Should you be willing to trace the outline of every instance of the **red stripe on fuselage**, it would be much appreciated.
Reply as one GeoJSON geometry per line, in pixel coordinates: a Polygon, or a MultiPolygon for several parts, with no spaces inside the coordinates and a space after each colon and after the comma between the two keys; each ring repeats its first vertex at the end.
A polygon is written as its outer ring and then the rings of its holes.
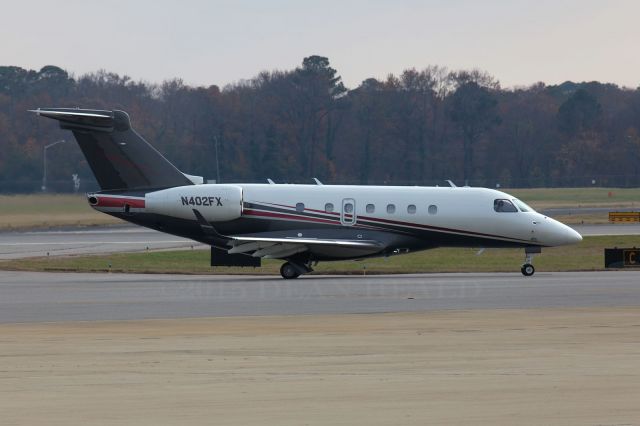
{"type": "Polygon", "coordinates": [[[364,216],[358,216],[359,219],[373,222],[384,223],[397,226],[410,227],[433,231],[440,231],[450,233],[454,233],[463,234],[469,236],[474,236],[496,238],[509,240],[522,241],[528,242],[528,241],[516,238],[498,235],[482,233],[468,230],[461,230],[430,225],[424,225],[416,223],[408,222],[364,216]]]}
{"type": "Polygon", "coordinates": [[[120,207],[124,208],[125,204],[128,204],[132,208],[145,208],[145,199],[126,198],[106,197],[96,196],[98,203],[93,207],[120,207]]]}
{"type": "MultiPolygon", "coordinates": [[[[308,211],[325,214],[327,215],[340,216],[340,213],[336,212],[329,212],[325,210],[321,210],[309,208],[305,207],[304,211],[308,211]]],[[[293,209],[295,209],[295,206],[292,206],[281,204],[264,202],[262,203],[266,204],[293,209]]],[[[352,216],[348,214],[347,216],[352,216]]]]}
{"type": "MultiPolygon", "coordinates": [[[[356,216],[360,222],[356,222],[356,227],[363,225],[361,221],[369,222],[371,225],[387,225],[398,226],[408,228],[413,228],[430,231],[450,233],[467,236],[496,239],[529,243],[529,241],[511,237],[466,230],[455,229],[430,225],[425,225],[416,223],[393,220],[367,216],[356,216]]],[[[264,204],[268,204],[291,208],[296,208],[294,207],[281,204],[269,203],[264,204]]],[[[305,208],[305,212],[307,210],[321,212],[323,211],[305,208]]],[[[347,219],[351,218],[351,214],[344,214],[347,219]]],[[[326,214],[340,214],[338,213],[332,213],[322,212],[326,214]]]]}
{"type": "MultiPolygon", "coordinates": [[[[405,227],[409,227],[432,231],[439,231],[443,232],[461,234],[469,236],[474,236],[496,238],[510,240],[529,242],[518,238],[497,235],[465,230],[461,230],[449,228],[430,225],[425,225],[412,222],[407,222],[359,215],[357,219],[365,221],[382,224],[387,224],[405,227]]],[[[314,211],[327,214],[334,214],[339,215],[339,213],[331,213],[315,209],[305,208],[305,210],[314,211]]],[[[280,204],[266,203],[290,208],[294,208],[296,207],[280,204]]],[[[352,215],[348,214],[345,214],[345,218],[350,219],[352,215]]]]}
{"type": "Polygon", "coordinates": [[[278,213],[273,212],[259,211],[251,209],[243,209],[243,215],[256,216],[268,217],[272,217],[286,219],[297,219],[303,221],[308,221],[320,223],[324,223],[336,225],[339,225],[340,223],[336,221],[328,219],[323,219],[306,216],[300,216],[292,214],[278,213]]]}
{"type": "MultiPolygon", "coordinates": [[[[250,216],[269,217],[282,219],[292,221],[324,223],[338,226],[342,225],[338,219],[325,219],[297,214],[273,212],[260,210],[248,209],[244,208],[243,215],[250,216]]],[[[356,224],[353,228],[359,229],[363,229],[387,231],[386,229],[374,226],[361,224],[356,224]]]]}

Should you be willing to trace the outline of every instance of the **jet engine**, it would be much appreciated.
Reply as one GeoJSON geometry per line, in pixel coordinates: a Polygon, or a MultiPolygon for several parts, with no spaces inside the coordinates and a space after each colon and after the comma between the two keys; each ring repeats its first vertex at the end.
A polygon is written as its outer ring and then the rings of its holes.
{"type": "Polygon", "coordinates": [[[220,222],[233,220],[241,217],[243,199],[242,188],[234,185],[206,184],[202,185],[180,186],[145,194],[145,212],[154,213],[184,219],[195,219],[193,210],[197,209],[208,222],[220,222]]]}

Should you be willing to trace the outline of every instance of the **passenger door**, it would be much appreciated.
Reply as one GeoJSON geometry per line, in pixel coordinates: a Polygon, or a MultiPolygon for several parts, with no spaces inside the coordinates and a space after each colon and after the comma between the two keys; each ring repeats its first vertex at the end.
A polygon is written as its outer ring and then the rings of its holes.
{"type": "Polygon", "coordinates": [[[347,198],[342,200],[342,205],[340,219],[341,223],[346,226],[351,226],[355,224],[356,220],[356,209],[355,200],[351,198],[347,198]]]}

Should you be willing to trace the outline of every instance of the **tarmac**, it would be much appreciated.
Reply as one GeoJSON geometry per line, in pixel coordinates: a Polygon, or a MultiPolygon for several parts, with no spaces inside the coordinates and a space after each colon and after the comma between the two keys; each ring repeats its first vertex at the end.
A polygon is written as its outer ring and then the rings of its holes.
{"type": "Polygon", "coordinates": [[[115,252],[131,252],[148,250],[181,249],[193,247],[206,247],[197,242],[137,226],[127,225],[119,225],[117,226],[101,226],[78,228],[64,228],[52,230],[39,230],[0,232],[0,260],[14,259],[19,258],[63,255],[96,254],[115,252]]]}
{"type": "Polygon", "coordinates": [[[208,317],[386,313],[391,312],[428,312],[446,310],[621,307],[640,306],[640,274],[634,271],[546,273],[542,272],[527,278],[518,273],[429,274],[366,276],[305,276],[295,280],[284,280],[278,276],[219,276],[117,274],[45,273],[0,271],[0,323],[162,319],[208,317]]]}
{"type": "Polygon", "coordinates": [[[551,208],[540,211],[540,213],[553,217],[558,216],[585,214],[607,214],[610,212],[631,212],[638,211],[638,208],[627,208],[623,207],[619,208],[613,207],[568,207],[564,208],[551,208]]]}
{"type": "MultiPolygon", "coordinates": [[[[539,273],[527,279],[518,273],[393,275],[389,276],[306,276],[288,282],[279,277],[45,273],[0,271],[0,416],[2,425],[72,424],[201,425],[463,425],[640,425],[640,360],[640,271],[539,273]]],[[[41,254],[97,253],[111,251],[188,248],[192,242],[136,228],[0,234],[2,259],[41,254]]],[[[617,232],[640,234],[636,225],[597,225],[580,232],[593,234],[617,232]]]]}

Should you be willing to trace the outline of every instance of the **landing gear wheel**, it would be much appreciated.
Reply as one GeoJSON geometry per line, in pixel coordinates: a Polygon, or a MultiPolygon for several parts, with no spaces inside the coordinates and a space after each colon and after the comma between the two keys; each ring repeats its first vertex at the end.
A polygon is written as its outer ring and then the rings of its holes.
{"type": "Polygon", "coordinates": [[[524,276],[531,276],[535,273],[535,269],[533,265],[531,264],[525,264],[521,267],[521,271],[524,276]]]}
{"type": "Polygon", "coordinates": [[[296,268],[291,264],[291,263],[287,262],[283,264],[282,265],[280,269],[281,276],[285,279],[293,279],[298,278],[300,274],[296,268]]]}

